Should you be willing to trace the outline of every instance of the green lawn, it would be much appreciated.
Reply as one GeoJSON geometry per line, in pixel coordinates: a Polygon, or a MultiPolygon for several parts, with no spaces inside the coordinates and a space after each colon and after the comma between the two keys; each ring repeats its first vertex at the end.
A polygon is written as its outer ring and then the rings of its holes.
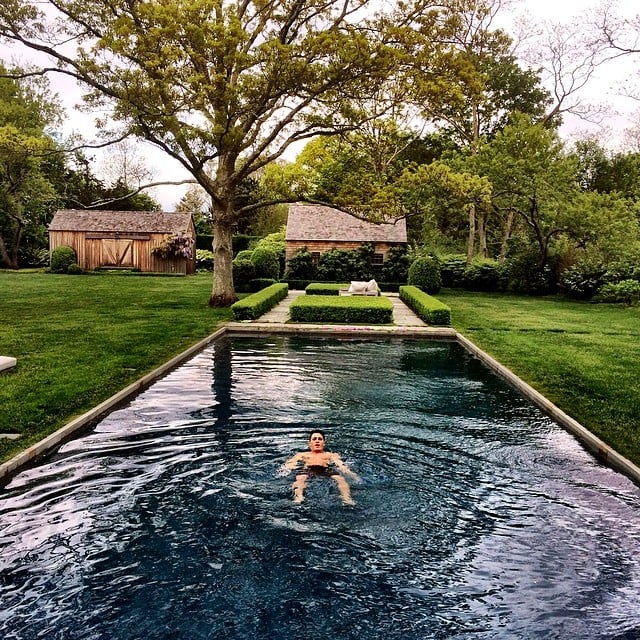
{"type": "Polygon", "coordinates": [[[0,355],[15,356],[19,360],[16,369],[0,375],[0,433],[19,432],[24,436],[16,441],[0,440],[0,459],[5,460],[62,426],[72,418],[83,413],[201,339],[214,332],[219,323],[231,318],[230,310],[212,310],[207,305],[211,288],[211,274],[203,274],[187,277],[148,277],[118,274],[73,276],[38,273],[0,273],[0,355]]]}
{"type": "Polygon", "coordinates": [[[535,298],[451,291],[444,291],[436,296],[451,307],[453,327],[493,356],[570,415],[619,452],[640,466],[640,308],[574,302],[553,298],[535,298]]]}

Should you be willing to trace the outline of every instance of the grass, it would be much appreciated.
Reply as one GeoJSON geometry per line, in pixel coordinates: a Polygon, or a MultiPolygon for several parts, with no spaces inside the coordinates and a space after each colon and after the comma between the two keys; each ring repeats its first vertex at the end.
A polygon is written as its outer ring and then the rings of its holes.
{"type": "Polygon", "coordinates": [[[200,274],[184,278],[123,276],[118,274],[74,276],[16,272],[0,272],[0,306],[2,313],[0,328],[0,355],[16,356],[18,363],[14,370],[0,374],[0,433],[18,433],[23,436],[16,441],[0,439],[0,460],[5,460],[51,433],[214,331],[220,323],[231,318],[230,310],[212,310],[207,305],[211,288],[211,274],[200,274]]]}
{"type": "Polygon", "coordinates": [[[443,291],[437,297],[451,307],[453,327],[485,350],[612,447],[640,466],[640,307],[630,307],[573,302],[551,297],[539,298],[463,292],[443,291]]]}

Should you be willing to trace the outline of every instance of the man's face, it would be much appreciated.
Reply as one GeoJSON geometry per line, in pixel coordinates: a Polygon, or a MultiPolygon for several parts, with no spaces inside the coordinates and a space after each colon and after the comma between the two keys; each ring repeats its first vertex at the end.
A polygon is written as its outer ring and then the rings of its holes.
{"type": "Polygon", "coordinates": [[[320,452],[324,450],[325,443],[324,438],[320,433],[313,433],[310,438],[309,445],[311,451],[315,453],[320,452]]]}

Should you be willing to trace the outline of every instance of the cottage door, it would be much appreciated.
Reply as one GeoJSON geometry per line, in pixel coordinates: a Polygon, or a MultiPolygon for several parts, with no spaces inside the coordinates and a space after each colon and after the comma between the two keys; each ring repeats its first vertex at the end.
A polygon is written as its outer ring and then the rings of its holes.
{"type": "Polygon", "coordinates": [[[129,239],[102,239],[102,266],[123,267],[129,268],[133,266],[133,241],[129,239]]]}

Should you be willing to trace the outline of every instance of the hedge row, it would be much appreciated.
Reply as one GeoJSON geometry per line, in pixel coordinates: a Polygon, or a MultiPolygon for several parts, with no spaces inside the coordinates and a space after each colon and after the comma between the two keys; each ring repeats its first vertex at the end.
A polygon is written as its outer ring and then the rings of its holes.
{"type": "Polygon", "coordinates": [[[428,324],[433,325],[442,325],[449,326],[451,323],[451,312],[449,307],[435,298],[425,293],[417,287],[411,285],[401,286],[399,291],[400,299],[408,306],[423,320],[428,324]]]}
{"type": "Polygon", "coordinates": [[[308,295],[338,296],[341,289],[348,289],[350,285],[349,283],[323,283],[314,282],[305,287],[305,293],[308,295]]]}
{"type": "Polygon", "coordinates": [[[286,297],[288,293],[288,285],[285,283],[276,283],[243,299],[238,301],[231,306],[231,310],[236,320],[252,320],[256,319],[274,307],[275,305],[286,297]]]}
{"type": "Polygon", "coordinates": [[[367,324],[392,324],[393,304],[387,297],[364,296],[360,297],[350,296],[332,296],[304,295],[299,297],[290,305],[290,317],[293,322],[330,323],[367,324]]]}

